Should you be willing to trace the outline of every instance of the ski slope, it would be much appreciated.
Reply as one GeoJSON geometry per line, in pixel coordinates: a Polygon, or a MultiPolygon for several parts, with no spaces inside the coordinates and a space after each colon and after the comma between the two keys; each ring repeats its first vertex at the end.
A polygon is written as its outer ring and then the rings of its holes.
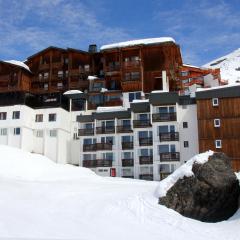
{"type": "Polygon", "coordinates": [[[174,240],[193,240],[207,239],[216,240],[238,240],[240,235],[240,210],[235,214],[233,218],[227,221],[214,224],[201,222],[186,218],[171,210],[159,205],[156,193],[160,182],[152,182],[114,178],[105,178],[97,176],[89,170],[84,168],[65,165],[58,165],[39,155],[27,153],[20,150],[0,145],[0,239],[55,239],[110,240],[130,239],[135,240],[157,240],[161,239],[174,240]]]}

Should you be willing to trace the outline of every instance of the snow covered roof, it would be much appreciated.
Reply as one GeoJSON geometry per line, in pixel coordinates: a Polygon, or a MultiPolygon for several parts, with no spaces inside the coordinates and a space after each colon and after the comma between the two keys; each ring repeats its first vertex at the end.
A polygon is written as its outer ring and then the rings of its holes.
{"type": "Polygon", "coordinates": [[[135,99],[131,102],[134,103],[138,103],[149,102],[149,99],[135,99]]]}
{"type": "Polygon", "coordinates": [[[115,43],[101,46],[100,50],[102,51],[104,50],[116,48],[120,48],[133,46],[138,45],[146,45],[157,44],[167,42],[171,42],[175,43],[175,40],[173,38],[169,37],[162,37],[158,38],[152,38],[144,39],[134,40],[123,42],[115,43]]]}
{"type": "Polygon", "coordinates": [[[195,156],[189,160],[184,164],[180,167],[174,172],[166,178],[160,182],[157,192],[158,197],[162,197],[166,196],[167,192],[178,180],[183,178],[184,176],[189,177],[194,175],[194,173],[192,171],[192,167],[194,163],[203,164],[207,162],[209,158],[209,156],[212,156],[214,152],[212,151],[209,151],[202,153],[195,156]]]}
{"type": "Polygon", "coordinates": [[[202,68],[207,69],[205,67],[201,67],[188,64],[183,64],[183,66],[195,68],[197,68],[204,69],[202,68]]]}
{"type": "Polygon", "coordinates": [[[63,95],[67,95],[78,94],[82,94],[83,92],[79,90],[71,90],[64,92],[63,95]]]}
{"type": "Polygon", "coordinates": [[[88,76],[88,79],[89,81],[98,79],[98,77],[94,76],[88,76]]]}
{"type": "Polygon", "coordinates": [[[24,63],[20,61],[14,60],[7,60],[2,62],[13,64],[12,65],[20,66],[19,67],[23,68],[28,71],[31,72],[28,66],[24,63]]]}
{"type": "Polygon", "coordinates": [[[116,106],[112,107],[97,107],[96,113],[97,112],[111,112],[119,111],[123,111],[127,110],[125,109],[121,106],[116,106]]]}
{"type": "Polygon", "coordinates": [[[197,92],[208,91],[219,89],[223,89],[232,87],[236,87],[238,86],[239,88],[240,84],[240,83],[230,83],[232,84],[218,86],[214,87],[206,88],[197,88],[196,92],[197,90],[197,92]]]}

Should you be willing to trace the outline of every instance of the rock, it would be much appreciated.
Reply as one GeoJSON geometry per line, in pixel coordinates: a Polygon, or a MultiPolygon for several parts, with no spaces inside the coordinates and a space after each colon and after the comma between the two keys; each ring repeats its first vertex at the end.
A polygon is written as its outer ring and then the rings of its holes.
{"type": "Polygon", "coordinates": [[[194,176],[188,177],[184,177],[183,179],[179,179],[168,191],[165,197],[159,198],[159,204],[163,204],[167,207],[172,209],[187,217],[199,220],[205,222],[216,222],[226,220],[232,216],[238,209],[240,190],[239,182],[231,167],[229,158],[224,153],[214,153],[205,164],[193,164],[192,169],[194,176]]]}

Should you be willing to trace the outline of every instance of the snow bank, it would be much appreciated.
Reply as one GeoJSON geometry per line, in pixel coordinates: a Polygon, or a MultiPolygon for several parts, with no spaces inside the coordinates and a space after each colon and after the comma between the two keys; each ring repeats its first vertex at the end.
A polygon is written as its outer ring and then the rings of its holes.
{"type": "Polygon", "coordinates": [[[93,172],[85,168],[66,165],[57,164],[46,157],[38,154],[29,153],[19,149],[3,145],[0,145],[0,155],[1,153],[0,162],[0,177],[4,177],[8,178],[34,181],[35,180],[44,180],[42,181],[51,180],[70,180],[83,177],[91,177],[96,175],[93,172]]]}
{"type": "Polygon", "coordinates": [[[183,178],[184,176],[189,177],[194,175],[192,171],[192,167],[194,163],[203,164],[208,161],[209,156],[213,155],[214,152],[212,151],[209,151],[202,153],[195,156],[189,160],[183,165],[180,167],[165,179],[161,181],[157,190],[157,195],[158,197],[162,197],[166,196],[167,192],[178,180],[183,178]]]}
{"type": "Polygon", "coordinates": [[[175,40],[173,38],[169,37],[161,37],[159,38],[152,38],[144,39],[134,40],[122,42],[110,44],[101,46],[100,50],[105,50],[115,48],[120,48],[133,46],[138,45],[142,45],[157,44],[167,42],[171,42],[175,43],[175,40]]]}
{"type": "Polygon", "coordinates": [[[21,67],[30,72],[31,72],[29,67],[27,65],[20,61],[14,60],[7,60],[3,62],[9,63],[20,67],[21,67]]]}

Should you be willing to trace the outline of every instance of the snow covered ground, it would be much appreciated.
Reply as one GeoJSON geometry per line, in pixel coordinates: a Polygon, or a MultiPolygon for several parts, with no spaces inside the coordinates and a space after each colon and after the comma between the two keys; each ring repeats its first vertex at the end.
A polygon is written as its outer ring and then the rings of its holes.
{"type": "Polygon", "coordinates": [[[58,165],[39,155],[35,155],[5,146],[0,146],[0,239],[54,239],[111,240],[129,239],[133,240],[155,240],[163,239],[172,240],[209,239],[228,240],[239,239],[240,233],[240,210],[230,220],[216,224],[204,223],[186,218],[163,206],[158,205],[158,200],[155,194],[159,183],[115,178],[102,178],[87,169],[69,166],[58,165]]]}
{"type": "Polygon", "coordinates": [[[227,55],[220,58],[214,60],[209,63],[206,64],[202,67],[219,68],[220,68],[221,74],[221,78],[224,80],[228,80],[228,82],[229,84],[236,83],[236,81],[240,81],[240,48],[227,55]]]}

